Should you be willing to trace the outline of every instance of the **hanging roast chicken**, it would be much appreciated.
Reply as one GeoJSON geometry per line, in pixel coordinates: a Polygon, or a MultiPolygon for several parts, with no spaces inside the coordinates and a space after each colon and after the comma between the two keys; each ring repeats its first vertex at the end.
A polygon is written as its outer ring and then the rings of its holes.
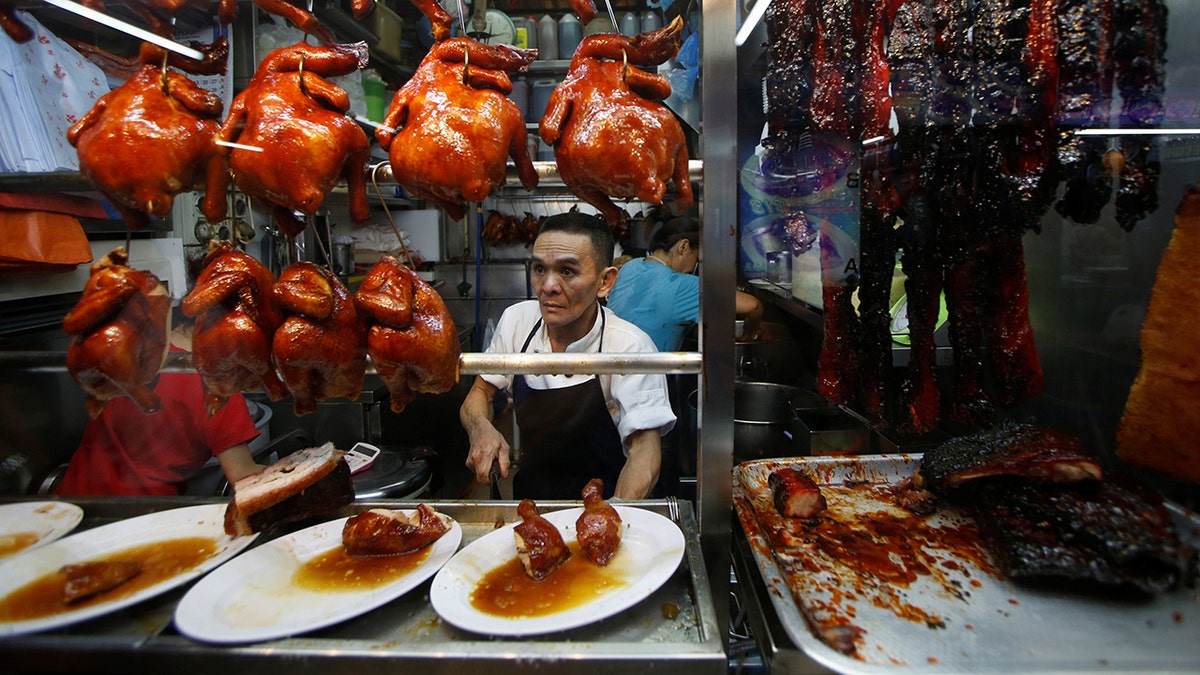
{"type": "Polygon", "coordinates": [[[665,77],[634,68],[659,66],[678,52],[683,19],[677,18],[666,27],[630,38],[616,33],[590,35],[582,40],[573,57],[566,78],[553,91],[538,130],[543,141],[554,147],[558,170],[565,184],[576,195],[599,210],[612,227],[623,227],[628,214],[611,200],[615,199],[635,199],[661,205],[669,180],[674,182],[677,193],[675,209],[680,212],[692,206],[693,197],[688,175],[688,155],[683,130],[671,111],[662,103],[672,91],[665,77]]]}
{"type": "Polygon", "coordinates": [[[327,269],[310,262],[297,262],[283,271],[273,290],[273,297],[287,317],[274,335],[272,351],[275,364],[293,398],[293,410],[297,416],[315,412],[318,401],[342,396],[355,401],[361,393],[366,363],[366,349],[363,325],[357,313],[351,292],[339,278],[327,269]]]}
{"type": "Polygon", "coordinates": [[[64,318],[63,329],[74,337],[67,351],[66,363],[69,372],[87,393],[86,408],[92,419],[99,415],[111,399],[126,396],[133,400],[145,414],[156,412],[161,406],[160,397],[149,387],[167,356],[171,298],[162,283],[152,272],[130,268],[128,254],[124,247],[118,247],[92,265],[90,277],[77,304],[64,318]]]}
{"type": "Polygon", "coordinates": [[[507,157],[514,159],[522,185],[530,190],[538,184],[528,149],[523,113],[507,96],[513,87],[508,73],[524,70],[536,57],[536,50],[517,49],[506,45],[488,46],[467,37],[439,39],[449,33],[450,17],[436,3],[418,2],[418,6],[430,18],[436,42],[425,56],[412,78],[396,92],[376,138],[388,154],[395,180],[416,196],[435,202],[457,221],[467,213],[466,202],[479,202],[505,180],[507,157]]]}
{"type": "Polygon", "coordinates": [[[391,256],[384,256],[365,276],[355,296],[355,301],[360,313],[367,322],[367,349],[378,374],[390,392],[392,411],[399,413],[419,393],[440,393],[448,391],[457,382],[460,351],[457,331],[441,296],[416,273],[391,256]]]}
{"type": "Polygon", "coordinates": [[[275,371],[271,356],[272,337],[282,321],[282,314],[273,302],[271,295],[275,280],[270,271],[257,259],[234,247],[232,243],[213,240],[202,270],[193,288],[182,301],[181,308],[185,315],[196,318],[192,340],[193,364],[202,379],[208,412],[214,415],[234,393],[264,389],[273,401],[283,398],[287,392],[275,371]]]}
{"type": "MultiPolygon", "coordinates": [[[[218,95],[201,88],[182,74],[165,68],[163,48],[144,42],[140,54],[140,68],[124,84],[102,96],[88,113],[67,130],[67,140],[77,148],[81,172],[116,208],[130,229],[145,229],[151,216],[164,217],[170,213],[175,195],[202,185],[207,189],[202,208],[206,218],[214,222],[224,219],[226,212],[227,163],[212,141],[219,127],[223,104],[218,95]]],[[[198,61],[171,55],[166,62],[193,73],[209,74],[223,72],[229,47],[223,38],[206,49],[206,60],[198,61]]]]}
{"type": "Polygon", "coordinates": [[[246,88],[234,99],[228,116],[217,135],[217,141],[237,143],[240,147],[226,148],[235,183],[244,193],[273,203],[275,223],[290,237],[302,232],[306,224],[292,213],[297,211],[310,216],[321,206],[327,194],[341,178],[348,184],[349,213],[355,223],[365,221],[369,215],[364,176],[369,155],[369,140],[357,123],[345,115],[349,108],[349,98],[345,91],[321,77],[348,74],[367,63],[366,43],[314,46],[302,43],[272,51],[262,61],[246,88]]]}

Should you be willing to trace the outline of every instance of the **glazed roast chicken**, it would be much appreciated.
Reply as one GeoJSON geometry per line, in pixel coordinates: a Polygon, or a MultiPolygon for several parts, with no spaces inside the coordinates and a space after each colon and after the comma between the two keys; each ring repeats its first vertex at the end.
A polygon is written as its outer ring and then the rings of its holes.
{"type": "Polygon", "coordinates": [[[369,214],[365,188],[365,174],[369,153],[369,140],[357,123],[345,115],[349,108],[349,98],[345,91],[321,77],[349,74],[367,63],[367,46],[363,43],[311,47],[303,42],[275,50],[266,56],[244,90],[236,96],[216,139],[258,149],[221,147],[228,155],[234,182],[244,193],[273,203],[275,223],[290,237],[302,232],[306,223],[293,215],[294,210],[310,216],[322,205],[327,193],[341,178],[347,182],[350,214],[355,223],[365,221],[369,214]]]}
{"type": "Polygon", "coordinates": [[[346,397],[355,401],[361,392],[366,363],[365,334],[350,291],[340,279],[326,268],[310,262],[297,262],[285,269],[273,289],[273,298],[284,313],[285,319],[274,335],[272,353],[277,369],[293,398],[293,409],[297,416],[315,412],[318,402],[335,397],[346,397]]]}
{"type": "Polygon", "coordinates": [[[506,45],[488,46],[466,37],[435,42],[410,80],[397,91],[382,124],[388,129],[378,129],[375,135],[381,147],[388,150],[394,179],[417,197],[433,201],[457,221],[467,213],[466,202],[481,202],[495,187],[505,182],[507,157],[513,158],[522,185],[531,190],[538,182],[529,153],[524,118],[520,109],[507,96],[513,87],[508,73],[523,70],[536,58],[536,50],[518,49],[506,45]]]}
{"type": "Polygon", "coordinates": [[[622,523],[619,513],[603,499],[603,480],[596,478],[588,482],[582,490],[582,497],[584,504],[584,512],[576,519],[576,536],[581,549],[588,558],[600,566],[607,566],[619,548],[622,531],[622,523]]]}
{"type": "Polygon", "coordinates": [[[275,280],[269,270],[255,258],[237,249],[232,243],[213,240],[194,287],[182,301],[181,308],[185,315],[196,319],[192,338],[193,364],[202,380],[208,412],[214,415],[234,393],[264,389],[273,401],[283,398],[287,391],[276,373],[271,357],[272,338],[283,319],[271,296],[275,280]]]}
{"type": "MultiPolygon", "coordinates": [[[[67,130],[67,140],[77,148],[81,172],[116,208],[129,228],[142,230],[149,225],[149,216],[162,217],[169,215],[175,195],[203,185],[206,189],[202,210],[210,222],[222,221],[226,214],[227,163],[212,142],[219,127],[223,105],[219,96],[200,87],[182,74],[163,67],[164,49],[144,42],[140,54],[140,68],[125,83],[101,97],[92,109],[67,130]]],[[[229,46],[222,40],[210,46],[205,62],[173,56],[168,62],[194,73],[221,72],[229,46]]]]}
{"type": "Polygon", "coordinates": [[[683,20],[677,18],[666,27],[630,38],[613,32],[585,37],[573,55],[567,76],[553,91],[538,130],[543,141],[554,148],[559,173],[567,187],[576,195],[599,210],[609,224],[619,231],[624,229],[628,214],[614,203],[613,199],[635,199],[656,204],[663,203],[668,181],[673,181],[677,192],[674,209],[679,213],[692,205],[693,197],[688,175],[688,155],[684,133],[673,113],[662,102],[672,93],[667,79],[632,66],[655,67],[677,54],[683,20]]]}
{"type": "Polygon", "coordinates": [[[561,534],[555,526],[540,515],[535,503],[529,499],[524,499],[518,505],[517,511],[523,520],[514,527],[513,534],[518,557],[524,568],[527,575],[536,580],[541,580],[547,577],[570,558],[571,553],[561,534]]]}
{"type": "Polygon", "coordinates": [[[371,509],[348,518],[343,526],[342,541],[346,553],[354,557],[371,557],[401,555],[417,551],[433,543],[450,529],[450,519],[438,513],[426,504],[419,504],[415,512],[408,516],[403,512],[384,509],[371,509]]]}
{"type": "Polygon", "coordinates": [[[389,390],[392,410],[398,413],[419,393],[442,393],[452,388],[458,379],[460,348],[456,328],[441,296],[416,273],[391,256],[384,256],[365,276],[355,296],[357,307],[367,325],[367,350],[379,376],[389,390]]]}
{"type": "Polygon", "coordinates": [[[67,350],[66,363],[69,372],[87,394],[86,408],[92,419],[100,414],[111,399],[127,395],[145,414],[157,412],[161,405],[160,397],[149,387],[167,356],[171,299],[161,281],[149,271],[136,270],[128,266],[129,259],[125,247],[118,247],[92,265],[90,277],[77,304],[64,318],[63,329],[74,337],[67,350]]]}

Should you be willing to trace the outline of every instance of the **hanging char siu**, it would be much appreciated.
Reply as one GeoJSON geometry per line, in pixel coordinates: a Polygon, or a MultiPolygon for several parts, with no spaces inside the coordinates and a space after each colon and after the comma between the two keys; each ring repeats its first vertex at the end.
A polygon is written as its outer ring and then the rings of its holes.
{"type": "Polygon", "coordinates": [[[67,369],[87,394],[86,407],[92,419],[100,414],[111,399],[124,396],[133,400],[145,414],[157,412],[162,404],[158,396],[149,386],[165,360],[168,351],[170,324],[170,297],[162,283],[153,273],[128,267],[129,257],[124,247],[118,247],[92,265],[91,274],[79,301],[65,317],[63,323],[64,330],[73,337],[66,356],[67,369]]]}
{"type": "Polygon", "coordinates": [[[170,215],[175,195],[203,185],[206,189],[202,210],[210,223],[222,220],[226,213],[227,162],[212,142],[218,130],[223,105],[219,97],[165,66],[164,57],[168,63],[194,73],[223,72],[228,46],[223,38],[206,49],[207,56],[204,62],[167,54],[161,47],[144,42],[140,54],[140,69],[122,85],[101,97],[90,111],[68,129],[67,140],[77,148],[81,172],[116,208],[129,228],[141,230],[148,226],[150,216],[162,217],[170,215]]]}
{"type": "Polygon", "coordinates": [[[367,350],[378,374],[389,390],[392,410],[398,413],[419,393],[441,393],[449,390],[458,380],[460,347],[456,328],[441,296],[416,273],[391,256],[384,256],[365,276],[355,296],[357,307],[367,326],[367,350]]]}
{"type": "Polygon", "coordinates": [[[272,291],[273,299],[285,317],[273,337],[272,358],[283,381],[293,398],[293,411],[299,416],[315,412],[319,401],[342,396],[355,401],[361,393],[366,364],[365,331],[350,291],[340,279],[326,268],[310,262],[303,261],[292,264],[282,272],[272,291]]]}
{"type": "Polygon", "coordinates": [[[529,190],[537,185],[537,175],[530,159],[523,113],[507,96],[513,87],[508,73],[523,71],[536,56],[536,50],[519,49],[505,45],[488,46],[466,37],[435,42],[411,78],[395,94],[376,136],[382,148],[387,149],[395,181],[417,196],[437,203],[456,221],[465,216],[468,202],[480,202],[496,187],[505,183],[506,159],[512,157],[522,185],[529,190]]]}
{"type": "Polygon", "coordinates": [[[672,181],[678,194],[672,208],[679,213],[692,206],[693,197],[688,175],[688,156],[685,138],[679,122],[662,102],[672,93],[667,79],[633,66],[654,67],[673,57],[679,51],[682,20],[678,17],[666,27],[632,37],[615,34],[596,34],[584,38],[573,55],[566,78],[553,90],[538,130],[543,141],[554,148],[559,175],[575,195],[599,210],[609,224],[621,233],[627,225],[627,212],[613,203],[613,199],[637,199],[655,204],[663,203],[668,181],[672,181]]]}
{"type": "Polygon", "coordinates": [[[235,97],[228,115],[215,140],[235,143],[257,149],[221,147],[223,153],[227,153],[235,184],[246,194],[269,201],[274,207],[274,219],[283,232],[293,237],[303,231],[306,223],[292,215],[295,210],[311,217],[337,182],[344,178],[348,188],[349,214],[354,222],[364,222],[369,216],[365,186],[370,141],[356,122],[346,116],[350,101],[345,91],[321,77],[348,74],[366,64],[367,49],[364,43],[323,46],[313,46],[302,43],[274,50],[264,58],[245,89],[235,97]]]}
{"type": "Polygon", "coordinates": [[[227,242],[213,240],[196,283],[181,303],[182,313],[195,319],[192,341],[192,360],[204,388],[208,414],[215,414],[235,393],[264,389],[272,400],[279,400],[288,393],[275,371],[271,355],[272,339],[283,318],[272,297],[275,278],[261,262],[227,242]]]}

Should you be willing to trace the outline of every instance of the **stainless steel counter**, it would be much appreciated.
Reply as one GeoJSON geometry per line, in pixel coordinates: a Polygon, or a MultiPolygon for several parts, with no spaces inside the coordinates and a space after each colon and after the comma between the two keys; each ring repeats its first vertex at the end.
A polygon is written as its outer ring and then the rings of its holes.
{"type": "MultiPolygon", "coordinates": [[[[429,581],[391,603],[338,625],[300,636],[231,648],[197,643],[173,630],[173,610],[190,585],[104,617],[51,632],[0,639],[1,671],[42,672],[262,673],[266,671],[296,673],[462,673],[465,667],[491,673],[568,670],[573,673],[626,673],[637,667],[668,673],[725,673],[727,660],[701,551],[695,516],[690,503],[671,500],[648,500],[635,505],[674,519],[686,539],[685,557],[673,576],[650,597],[619,615],[570,631],[529,638],[499,638],[465,632],[442,622],[428,603],[429,581]],[[664,618],[664,605],[679,607],[675,619],[664,618]]],[[[163,509],[214,502],[203,498],[92,498],[70,498],[85,510],[80,530],[163,509]]],[[[498,522],[516,521],[516,502],[430,502],[434,507],[456,519],[463,529],[463,547],[491,531],[498,522]]],[[[410,501],[359,501],[320,521],[346,516],[367,508],[412,508],[410,501]]],[[[298,528],[265,533],[255,545],[298,528]]],[[[0,501],[19,501],[13,497],[0,497],[0,501]]]]}

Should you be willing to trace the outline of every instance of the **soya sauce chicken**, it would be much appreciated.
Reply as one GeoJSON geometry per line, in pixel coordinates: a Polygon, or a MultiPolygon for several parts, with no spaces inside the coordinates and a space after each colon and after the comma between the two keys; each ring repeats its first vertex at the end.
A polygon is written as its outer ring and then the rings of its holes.
{"type": "Polygon", "coordinates": [[[393,174],[398,183],[417,196],[435,202],[456,220],[465,216],[468,201],[480,202],[497,186],[505,183],[506,159],[510,156],[516,165],[522,185],[531,190],[538,182],[530,157],[524,119],[520,109],[507,96],[513,88],[508,73],[524,70],[536,58],[536,50],[518,49],[506,45],[488,46],[467,37],[444,39],[449,33],[450,16],[435,3],[419,2],[418,6],[430,19],[436,41],[411,79],[396,92],[376,137],[382,147],[388,150],[393,174]]]}
{"type": "Polygon", "coordinates": [[[356,305],[367,325],[367,349],[378,374],[389,390],[392,410],[398,413],[419,393],[441,393],[449,390],[457,382],[460,348],[454,323],[440,295],[415,272],[389,256],[385,256],[365,276],[355,296],[356,305]]]}
{"type": "Polygon", "coordinates": [[[213,143],[223,109],[221,99],[179,73],[165,68],[168,63],[197,74],[222,72],[228,47],[223,39],[208,47],[204,62],[171,55],[167,58],[163,49],[145,42],[140,53],[140,67],[124,84],[102,96],[88,113],[68,129],[67,140],[77,148],[81,172],[109,199],[131,229],[145,229],[151,216],[164,217],[170,213],[175,195],[203,184],[207,189],[202,208],[208,221],[222,221],[226,213],[227,164],[213,143]]]}
{"type": "Polygon", "coordinates": [[[298,416],[316,411],[317,403],[328,398],[343,397],[356,400],[361,392],[366,362],[366,350],[364,330],[350,291],[340,279],[327,269],[310,262],[297,262],[283,271],[273,290],[274,300],[287,316],[274,335],[272,351],[275,364],[293,398],[293,409],[298,416]]]}
{"type": "Polygon", "coordinates": [[[292,214],[297,211],[311,216],[322,204],[326,195],[341,178],[348,184],[349,213],[354,222],[364,222],[369,215],[365,187],[365,174],[369,153],[369,139],[355,121],[346,116],[350,101],[345,91],[321,77],[347,74],[366,64],[366,44],[315,46],[300,43],[273,51],[264,58],[246,88],[234,99],[228,116],[217,135],[217,140],[247,146],[221,149],[227,153],[236,186],[250,196],[264,199],[274,205],[274,220],[284,233],[293,236],[302,232],[306,224],[292,214]]]}
{"type": "Polygon", "coordinates": [[[232,243],[214,241],[195,285],[182,302],[181,307],[185,315],[196,318],[192,341],[194,365],[202,380],[209,414],[214,414],[235,393],[265,388],[272,400],[280,400],[287,392],[275,370],[271,355],[272,339],[283,319],[271,296],[275,281],[270,271],[255,258],[235,248],[232,243]]]}
{"type": "Polygon", "coordinates": [[[63,329],[74,337],[67,351],[67,369],[87,394],[86,406],[90,417],[97,417],[111,399],[127,395],[145,414],[156,412],[162,403],[150,386],[167,356],[170,318],[170,297],[160,280],[149,271],[136,270],[128,266],[129,259],[125,247],[118,247],[95,263],[80,300],[64,319],[63,329]]]}
{"type": "Polygon", "coordinates": [[[628,214],[611,200],[633,198],[660,205],[666,192],[666,181],[673,181],[678,193],[675,207],[679,212],[691,206],[693,198],[688,175],[688,155],[683,131],[672,112],[662,103],[672,92],[667,79],[632,66],[659,66],[678,52],[683,21],[678,18],[662,29],[629,37],[617,34],[598,34],[584,38],[573,56],[567,76],[553,91],[538,130],[543,141],[554,147],[558,170],[565,184],[576,195],[599,210],[611,226],[623,228],[628,214]]]}

